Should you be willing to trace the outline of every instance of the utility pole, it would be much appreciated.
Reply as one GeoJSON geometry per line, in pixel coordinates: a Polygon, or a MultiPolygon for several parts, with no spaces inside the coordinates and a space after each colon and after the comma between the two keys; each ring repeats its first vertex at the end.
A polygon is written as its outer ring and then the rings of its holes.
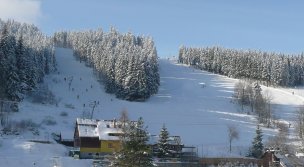
{"type": "Polygon", "coordinates": [[[204,156],[204,152],[203,147],[204,147],[202,143],[202,159],[204,156]]]}
{"type": "Polygon", "coordinates": [[[94,111],[97,105],[97,102],[95,101],[91,103],[90,104],[91,109],[92,107],[91,116],[90,118],[92,119],[93,117],[94,111]]]}

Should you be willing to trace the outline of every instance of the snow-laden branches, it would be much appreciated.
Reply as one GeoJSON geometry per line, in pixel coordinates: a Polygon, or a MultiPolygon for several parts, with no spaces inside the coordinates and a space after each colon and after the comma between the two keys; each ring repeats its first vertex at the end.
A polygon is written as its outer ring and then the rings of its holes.
{"type": "Polygon", "coordinates": [[[54,46],[52,40],[48,37],[44,35],[39,31],[37,27],[27,24],[22,24],[11,20],[4,22],[0,20],[0,81],[1,79],[0,88],[0,98],[9,100],[14,101],[19,101],[23,98],[23,94],[36,88],[37,83],[42,82],[45,74],[47,74],[55,69],[54,46]]]}
{"type": "Polygon", "coordinates": [[[93,31],[93,30],[77,32],[61,32],[55,33],[54,38],[56,45],[63,47],[71,47],[74,51],[74,55],[81,61],[85,61],[88,66],[92,66],[104,82],[106,91],[110,93],[115,93],[117,97],[131,101],[135,100],[139,101],[147,99],[153,94],[157,93],[159,84],[158,59],[153,40],[150,37],[136,36],[130,33],[121,34],[112,27],[109,33],[105,33],[100,29],[93,31]]]}
{"type": "Polygon", "coordinates": [[[302,85],[304,82],[304,55],[288,55],[250,50],[243,50],[227,49],[219,47],[195,48],[187,47],[182,46],[179,51],[179,62],[182,63],[194,66],[197,68],[235,78],[245,78],[260,81],[267,85],[290,86],[302,85]]]}

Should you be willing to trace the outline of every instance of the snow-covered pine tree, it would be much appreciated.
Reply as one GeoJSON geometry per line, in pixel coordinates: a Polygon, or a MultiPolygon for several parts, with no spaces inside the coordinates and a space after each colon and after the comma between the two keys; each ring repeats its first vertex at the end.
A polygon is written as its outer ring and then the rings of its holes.
{"type": "Polygon", "coordinates": [[[261,72],[260,76],[261,74],[261,81],[262,81],[266,82],[266,86],[269,86],[270,84],[271,71],[270,69],[271,65],[270,64],[270,60],[269,56],[265,53],[263,53],[263,59],[264,61],[262,63],[261,72]]]}
{"type": "Polygon", "coordinates": [[[263,141],[262,143],[262,138],[263,136],[262,131],[259,126],[258,124],[256,131],[256,135],[253,140],[252,143],[252,147],[250,149],[250,153],[249,151],[250,156],[257,158],[260,158],[262,155],[264,150],[263,141]]]}
{"type": "Polygon", "coordinates": [[[107,52],[109,56],[109,57],[108,61],[104,62],[106,63],[105,75],[106,73],[105,78],[106,78],[105,83],[106,83],[105,87],[107,92],[110,93],[115,93],[116,89],[115,76],[115,60],[116,56],[111,53],[113,52],[112,49],[108,48],[107,52]]]}
{"type": "MultiPolygon", "coordinates": [[[[29,85],[27,81],[31,78],[34,79],[32,83],[34,88],[38,81],[42,81],[44,74],[54,70],[55,68],[55,64],[53,43],[50,38],[46,37],[40,32],[38,28],[33,25],[26,24],[22,24],[11,20],[4,22],[0,20],[1,33],[0,38],[1,38],[0,45],[1,65],[0,76],[2,81],[6,81],[11,82],[9,87],[14,87],[18,85],[12,86],[11,84],[13,80],[20,80],[13,83],[17,83],[23,87],[21,88],[16,88],[17,92],[13,94],[25,93],[24,89],[25,90],[29,90],[29,85]],[[15,74],[10,74],[10,78],[2,75],[8,75],[8,70],[15,74]]],[[[2,92],[3,85],[0,85],[0,97],[5,99],[2,92]]],[[[11,93],[13,93],[13,90],[5,90],[11,93]]],[[[5,85],[5,82],[1,83],[5,85]]]]}
{"type": "Polygon", "coordinates": [[[180,45],[179,51],[178,62],[181,63],[185,63],[184,59],[185,57],[185,51],[186,47],[182,45],[181,47],[180,45]]]}
{"type": "Polygon", "coordinates": [[[19,78],[17,74],[16,61],[16,51],[15,53],[16,46],[16,42],[15,37],[10,34],[9,35],[7,23],[4,25],[1,35],[0,43],[0,47],[3,57],[3,64],[2,75],[4,80],[2,80],[5,91],[4,94],[4,98],[8,99],[9,100],[18,101],[20,100],[19,89],[20,82],[19,78]]]}
{"type": "Polygon", "coordinates": [[[25,93],[25,91],[27,88],[26,80],[27,78],[26,74],[27,70],[27,64],[28,60],[26,59],[25,50],[22,34],[21,34],[17,42],[16,51],[16,61],[17,73],[19,77],[20,81],[20,91],[21,93],[25,93]]]}
{"type": "Polygon", "coordinates": [[[295,73],[296,73],[297,68],[295,63],[292,57],[288,57],[288,66],[289,64],[288,68],[289,66],[288,70],[289,69],[288,73],[289,75],[289,79],[288,79],[289,81],[288,86],[290,86],[295,85],[296,81],[296,77],[297,77],[295,73]]]}
{"type": "Polygon", "coordinates": [[[20,101],[22,99],[20,90],[20,80],[16,72],[17,71],[15,67],[14,66],[10,66],[9,68],[8,75],[6,82],[6,96],[9,100],[16,101],[20,101]]]}
{"type": "Polygon", "coordinates": [[[255,111],[258,115],[258,116],[260,123],[265,123],[265,119],[267,114],[266,109],[266,101],[263,95],[262,94],[262,90],[260,85],[257,81],[254,85],[254,107],[255,111]]]}
{"type": "Polygon", "coordinates": [[[148,74],[146,74],[147,70],[145,69],[147,60],[142,59],[145,57],[141,57],[140,59],[139,57],[139,63],[137,73],[138,80],[139,86],[137,94],[138,98],[139,96],[138,100],[144,101],[143,100],[148,98],[150,95],[150,90],[148,82],[148,74]]]}
{"type": "Polygon", "coordinates": [[[120,54],[119,55],[115,62],[115,80],[117,92],[116,95],[121,98],[125,96],[124,93],[124,89],[125,87],[124,82],[127,74],[127,70],[128,66],[125,64],[128,64],[128,54],[125,47],[121,46],[120,45],[122,45],[122,43],[118,44],[121,48],[119,53],[116,54],[120,54]]]}
{"type": "Polygon", "coordinates": [[[145,69],[147,77],[147,83],[149,91],[149,96],[157,93],[158,92],[158,88],[160,84],[159,67],[158,63],[158,59],[157,52],[152,39],[149,39],[147,43],[148,51],[148,57],[146,62],[145,63],[145,69]]]}
{"type": "Polygon", "coordinates": [[[265,84],[269,85],[290,86],[295,86],[303,83],[301,76],[297,75],[297,71],[302,71],[304,68],[303,55],[290,55],[284,54],[270,53],[253,50],[248,51],[244,50],[227,49],[218,47],[195,48],[182,46],[179,50],[179,62],[184,64],[191,65],[204,70],[217,73],[231,77],[240,78],[244,78],[256,80],[261,81],[265,84]],[[293,62],[294,59],[298,59],[298,61],[293,62]]]}
{"type": "Polygon", "coordinates": [[[151,152],[149,146],[148,147],[147,142],[149,138],[147,129],[144,125],[144,120],[140,117],[137,122],[130,122],[130,121],[123,127],[123,131],[124,135],[123,135],[121,143],[122,143],[122,149],[118,152],[113,155],[115,156],[112,161],[110,166],[117,167],[152,167],[153,165],[152,156],[150,152],[151,152]]]}
{"type": "Polygon", "coordinates": [[[8,63],[8,57],[6,52],[4,48],[7,48],[6,43],[8,35],[8,28],[6,24],[3,24],[1,31],[0,38],[0,80],[3,82],[0,82],[0,96],[1,98],[5,98],[6,96],[6,83],[7,73],[9,68],[8,63]]]}
{"type": "Polygon", "coordinates": [[[215,48],[214,53],[214,61],[212,65],[212,68],[215,73],[222,74],[222,68],[223,62],[222,64],[223,58],[219,53],[217,48],[215,48]]]}
{"type": "Polygon", "coordinates": [[[131,101],[135,99],[137,95],[137,89],[139,85],[137,78],[138,71],[137,62],[137,57],[135,49],[134,50],[132,46],[132,48],[133,52],[131,56],[130,54],[130,58],[128,62],[127,69],[127,73],[124,85],[125,85],[124,89],[124,95],[125,99],[129,100],[131,101]]]}
{"type": "Polygon", "coordinates": [[[163,125],[160,132],[159,136],[158,145],[157,143],[158,147],[158,157],[160,158],[164,158],[168,156],[169,152],[169,142],[168,144],[169,138],[169,133],[164,123],[163,125]]]}
{"type": "Polygon", "coordinates": [[[301,79],[300,72],[300,65],[299,65],[301,61],[300,58],[301,57],[291,57],[291,63],[294,68],[293,67],[292,71],[293,69],[292,74],[294,82],[295,85],[299,85],[301,84],[300,77],[301,79]]]}
{"type": "Polygon", "coordinates": [[[26,49],[26,55],[28,56],[27,58],[31,61],[27,61],[26,64],[27,68],[26,69],[26,81],[25,79],[26,87],[26,91],[31,91],[35,89],[37,84],[38,79],[37,68],[36,63],[34,57],[35,56],[31,49],[26,49]]]}

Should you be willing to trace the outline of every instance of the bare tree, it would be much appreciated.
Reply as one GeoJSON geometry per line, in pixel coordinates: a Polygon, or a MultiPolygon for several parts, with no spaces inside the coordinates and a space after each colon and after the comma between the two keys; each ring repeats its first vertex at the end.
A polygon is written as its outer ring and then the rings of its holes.
{"type": "Polygon", "coordinates": [[[127,122],[129,121],[128,114],[127,110],[125,109],[123,109],[120,116],[119,120],[122,124],[123,127],[125,127],[127,122]]]}
{"type": "Polygon", "coordinates": [[[244,107],[246,99],[245,94],[245,82],[244,82],[240,80],[240,81],[235,84],[234,88],[234,92],[233,96],[239,105],[241,105],[241,109],[243,113],[244,110],[244,107]]]}
{"type": "Polygon", "coordinates": [[[266,113],[264,114],[266,118],[265,118],[268,129],[270,126],[271,121],[272,117],[272,112],[271,103],[273,99],[273,98],[272,94],[268,91],[265,91],[263,95],[264,96],[264,100],[266,105],[265,104],[266,110],[265,109],[266,113]]]}
{"type": "Polygon", "coordinates": [[[279,130],[278,134],[272,137],[269,137],[269,138],[266,144],[267,147],[278,148],[282,151],[284,152],[282,153],[287,153],[288,151],[288,145],[286,144],[287,140],[288,132],[288,125],[286,123],[278,122],[277,126],[279,130]]]}
{"type": "Polygon", "coordinates": [[[229,144],[229,150],[231,154],[231,149],[232,141],[236,139],[239,139],[239,132],[237,128],[233,125],[227,125],[228,136],[229,144]]]}
{"type": "Polygon", "coordinates": [[[302,140],[304,137],[304,105],[300,106],[297,113],[296,124],[296,129],[298,133],[298,135],[302,140]]]}
{"type": "Polygon", "coordinates": [[[233,96],[237,103],[241,106],[241,110],[244,111],[244,107],[247,106],[249,106],[251,108],[251,112],[255,111],[254,110],[254,101],[255,99],[253,87],[250,81],[244,81],[240,80],[239,82],[235,84],[234,91],[234,92],[233,96]]]}
{"type": "Polygon", "coordinates": [[[251,112],[254,112],[254,93],[253,88],[251,83],[247,83],[246,86],[245,91],[248,95],[248,99],[250,108],[251,108],[251,112]]]}

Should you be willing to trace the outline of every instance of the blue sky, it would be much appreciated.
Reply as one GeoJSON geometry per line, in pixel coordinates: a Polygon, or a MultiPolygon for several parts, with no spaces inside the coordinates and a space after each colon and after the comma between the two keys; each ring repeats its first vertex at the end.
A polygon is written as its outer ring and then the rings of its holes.
{"type": "MultiPolygon", "coordinates": [[[[159,56],[164,57],[178,54],[178,49],[181,45],[201,47],[210,46],[221,46],[229,48],[244,49],[256,49],[287,53],[301,53],[304,49],[304,1],[296,0],[291,1],[283,0],[192,0],[0,0],[0,4],[5,3],[20,2],[14,6],[21,8],[16,12],[19,12],[26,7],[25,2],[29,3],[36,4],[36,8],[24,9],[27,13],[31,13],[31,16],[24,20],[10,14],[18,20],[36,23],[41,30],[49,35],[56,31],[70,29],[68,30],[94,29],[101,27],[107,32],[110,26],[116,27],[119,31],[124,32],[130,31],[139,35],[147,35],[152,36],[155,41],[159,56]]],[[[0,12],[0,17],[8,18],[8,16],[0,12]]]]}

